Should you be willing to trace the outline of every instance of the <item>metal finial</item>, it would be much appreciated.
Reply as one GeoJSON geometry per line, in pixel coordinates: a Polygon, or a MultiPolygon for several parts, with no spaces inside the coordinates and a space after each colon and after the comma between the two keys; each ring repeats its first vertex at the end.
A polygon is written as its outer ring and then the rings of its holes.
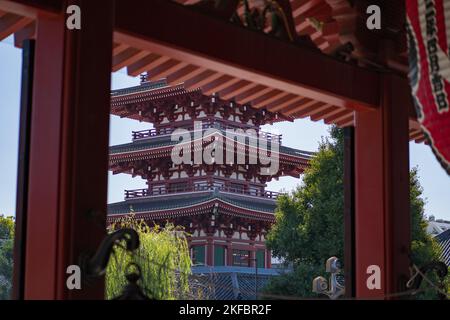
{"type": "Polygon", "coordinates": [[[148,73],[142,73],[144,74],[140,74],[140,78],[141,84],[147,82],[148,80],[148,73]]]}

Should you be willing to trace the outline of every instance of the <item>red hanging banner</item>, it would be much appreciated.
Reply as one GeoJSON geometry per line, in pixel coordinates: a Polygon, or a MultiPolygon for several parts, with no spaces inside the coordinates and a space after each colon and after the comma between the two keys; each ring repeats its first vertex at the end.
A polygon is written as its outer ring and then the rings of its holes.
{"type": "Polygon", "coordinates": [[[409,76],[415,105],[417,110],[418,119],[427,138],[437,158],[446,171],[450,174],[450,113],[449,109],[450,103],[450,0],[407,0],[407,23],[410,72],[409,76]]]}

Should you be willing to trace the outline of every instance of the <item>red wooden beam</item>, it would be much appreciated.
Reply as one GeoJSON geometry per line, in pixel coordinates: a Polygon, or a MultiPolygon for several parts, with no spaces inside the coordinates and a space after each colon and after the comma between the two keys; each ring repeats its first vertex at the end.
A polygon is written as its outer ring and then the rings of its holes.
{"type": "Polygon", "coordinates": [[[161,56],[154,53],[149,53],[148,55],[141,59],[133,63],[128,65],[127,70],[128,74],[132,76],[136,76],[149,70],[169,60],[171,60],[167,57],[161,57],[161,56]]]}
{"type": "MultiPolygon", "coordinates": [[[[377,108],[381,94],[379,85],[381,76],[378,72],[362,68],[339,61],[316,50],[294,45],[248,30],[200,13],[190,8],[169,1],[161,0],[148,1],[142,0],[116,0],[116,40],[172,58],[231,76],[254,82],[269,87],[341,107],[357,110],[365,110],[377,108]],[[152,19],[147,18],[150,12],[152,19]]],[[[27,16],[36,17],[38,13],[54,14],[64,10],[64,0],[0,0],[0,9],[27,16]]],[[[402,97],[401,102],[408,105],[411,119],[416,119],[415,110],[412,103],[408,81],[402,78],[397,84],[396,92],[402,97]]],[[[301,6],[294,8],[294,14],[301,6]]]]}
{"type": "Polygon", "coordinates": [[[269,87],[285,91],[338,106],[361,110],[375,109],[379,104],[379,73],[344,63],[323,54],[318,50],[290,44],[240,27],[200,13],[194,10],[169,1],[117,0],[115,40],[142,49],[169,56],[174,59],[199,65],[215,71],[237,77],[269,87]]]}
{"type": "Polygon", "coordinates": [[[226,75],[224,75],[219,78],[202,87],[203,93],[209,95],[207,94],[212,94],[216,92],[218,92],[223,89],[240,81],[238,78],[234,78],[226,75]]]}
{"type": "Polygon", "coordinates": [[[356,130],[355,139],[355,196],[356,218],[355,224],[356,234],[355,238],[356,248],[356,294],[358,298],[387,298],[390,294],[406,290],[404,280],[409,278],[410,226],[409,195],[409,172],[408,111],[404,105],[398,103],[400,100],[394,88],[398,87],[398,80],[395,76],[385,75],[383,82],[383,101],[382,106],[379,110],[367,112],[356,112],[355,121],[356,130]],[[368,271],[368,266],[379,266],[381,273],[381,288],[371,288],[367,287],[368,271]]]}
{"type": "Polygon", "coordinates": [[[34,21],[33,21],[24,28],[14,34],[14,44],[16,47],[21,48],[22,46],[23,41],[27,39],[35,39],[36,30],[36,26],[34,21]]]}
{"type": "Polygon", "coordinates": [[[24,16],[31,18],[37,18],[38,14],[45,15],[51,15],[56,16],[63,13],[65,0],[0,0],[0,10],[5,11],[24,16]]]}
{"type": "Polygon", "coordinates": [[[32,22],[31,18],[15,15],[16,14],[7,13],[7,14],[1,17],[0,18],[0,41],[7,37],[11,34],[16,32],[23,28],[32,22]]]}

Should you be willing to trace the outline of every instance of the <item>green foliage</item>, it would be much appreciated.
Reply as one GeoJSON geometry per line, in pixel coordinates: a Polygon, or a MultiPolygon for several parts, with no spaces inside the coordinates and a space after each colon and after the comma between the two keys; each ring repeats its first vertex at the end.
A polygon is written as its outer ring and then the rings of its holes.
{"type": "Polygon", "coordinates": [[[14,235],[14,218],[10,216],[4,217],[6,216],[0,215],[0,239],[12,239],[14,235]]]}
{"type": "MultiPolygon", "coordinates": [[[[426,232],[427,224],[424,211],[425,201],[423,198],[423,190],[418,179],[418,168],[416,167],[410,170],[410,201],[411,223],[411,235],[412,239],[411,248],[412,261],[418,266],[422,266],[433,260],[439,260],[441,252],[441,249],[435,239],[426,232]]],[[[418,295],[418,298],[423,299],[432,299],[436,298],[436,293],[425,281],[422,285],[424,291],[418,295]]],[[[438,279],[437,275],[432,273],[428,275],[430,279],[434,283],[438,283],[438,279]]],[[[450,287],[448,284],[450,277],[447,277],[445,287],[450,291],[450,287]]]]}
{"type": "Polygon", "coordinates": [[[426,232],[427,224],[424,212],[425,201],[423,198],[423,190],[418,179],[418,168],[416,167],[410,171],[410,207],[411,217],[412,253],[413,262],[419,266],[433,260],[439,260],[440,249],[433,237],[426,232]]]}
{"type": "Polygon", "coordinates": [[[5,300],[10,298],[12,283],[13,259],[14,228],[14,217],[5,217],[1,215],[0,218],[0,300],[5,300]]]}
{"type": "MultiPolygon", "coordinates": [[[[317,297],[311,290],[312,280],[319,275],[323,275],[325,260],[332,256],[343,258],[344,254],[344,239],[343,202],[344,196],[343,173],[344,155],[343,130],[333,127],[331,131],[331,139],[326,139],[321,142],[319,149],[309,168],[305,172],[302,185],[291,194],[279,198],[275,216],[277,221],[267,236],[267,246],[272,249],[273,254],[282,259],[293,267],[293,272],[279,277],[274,277],[266,288],[266,293],[307,297],[317,297]]],[[[419,183],[416,168],[411,171],[411,190],[410,194],[412,223],[412,259],[416,265],[421,266],[430,261],[438,259],[439,255],[439,248],[435,241],[426,233],[426,222],[424,218],[424,201],[422,197],[422,189],[419,183]]],[[[429,292],[420,297],[431,298],[429,292]]]]}
{"type": "Polygon", "coordinates": [[[332,139],[323,139],[316,156],[311,162],[303,177],[303,185],[299,186],[292,194],[280,197],[275,215],[276,223],[267,236],[266,245],[271,248],[274,255],[282,259],[293,266],[293,273],[273,278],[267,287],[266,292],[306,297],[316,297],[311,291],[312,280],[324,270],[324,261],[331,256],[343,257],[343,243],[344,235],[342,215],[343,207],[343,131],[333,128],[331,132],[332,139]]]}
{"type": "Polygon", "coordinates": [[[272,277],[267,285],[265,286],[260,295],[263,299],[280,299],[292,297],[315,298],[319,297],[311,291],[313,279],[319,275],[325,274],[325,269],[324,264],[319,265],[315,265],[309,262],[304,262],[302,263],[296,263],[293,270],[276,277],[272,277]]]}
{"type": "Polygon", "coordinates": [[[135,255],[131,255],[120,247],[116,247],[115,252],[109,262],[106,275],[106,297],[109,299],[119,296],[127,282],[125,278],[126,267],[131,261],[141,266],[142,276],[139,284],[144,288],[144,292],[151,298],[160,300],[183,299],[189,292],[188,278],[191,272],[191,263],[187,241],[184,231],[169,224],[163,228],[155,227],[151,228],[142,221],[137,221],[132,218],[127,218],[113,226],[113,230],[125,227],[134,229],[138,232],[140,240],[140,246],[135,255]]]}

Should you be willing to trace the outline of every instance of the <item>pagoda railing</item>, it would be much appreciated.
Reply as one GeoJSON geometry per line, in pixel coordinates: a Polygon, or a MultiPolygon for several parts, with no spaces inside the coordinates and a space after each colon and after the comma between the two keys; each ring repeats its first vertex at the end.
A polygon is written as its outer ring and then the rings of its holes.
{"type": "MultiPolygon", "coordinates": [[[[136,131],[132,131],[132,137],[133,141],[147,138],[154,137],[161,135],[167,135],[173,133],[177,128],[166,127],[168,128],[161,128],[157,129],[153,128],[152,129],[136,131]]],[[[277,135],[272,133],[261,131],[257,131],[259,138],[265,139],[268,141],[277,141],[281,146],[282,135],[277,135]]],[[[202,130],[213,128],[221,130],[234,129],[238,129],[231,127],[215,122],[205,122],[202,126],[202,130]]],[[[192,131],[195,129],[192,127],[188,127],[186,128],[182,128],[188,130],[192,131]]]]}
{"type": "Polygon", "coordinates": [[[245,195],[270,199],[277,199],[282,193],[271,191],[266,190],[262,191],[258,190],[246,190],[239,188],[228,187],[222,186],[215,186],[200,184],[202,185],[196,185],[189,187],[175,187],[168,190],[163,188],[158,188],[150,190],[149,189],[145,189],[125,190],[125,199],[129,199],[147,197],[162,195],[174,194],[187,192],[206,191],[210,191],[217,190],[219,191],[245,195]]]}

